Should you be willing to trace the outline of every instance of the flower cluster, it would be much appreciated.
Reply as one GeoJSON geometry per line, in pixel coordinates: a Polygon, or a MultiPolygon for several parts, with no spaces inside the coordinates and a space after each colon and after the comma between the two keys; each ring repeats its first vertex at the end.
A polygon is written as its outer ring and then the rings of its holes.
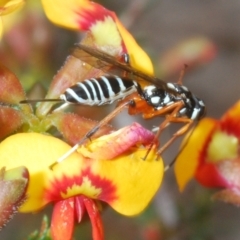
{"type": "MultiPolygon", "coordinates": [[[[14,213],[19,212],[26,213],[39,211],[50,203],[54,205],[51,223],[50,232],[46,232],[52,239],[61,240],[72,239],[75,222],[80,223],[87,212],[92,225],[92,235],[94,240],[104,239],[104,235],[100,213],[102,209],[101,204],[106,203],[117,212],[126,216],[133,216],[142,212],[148,205],[161,185],[164,173],[164,165],[161,157],[156,161],[156,154],[158,150],[158,142],[154,134],[137,123],[125,127],[116,131],[109,125],[102,126],[91,139],[87,141],[61,163],[54,164],[60,158],[90,130],[97,125],[96,121],[87,119],[76,113],[60,111],[53,111],[56,103],[52,102],[42,102],[33,107],[29,104],[20,104],[26,97],[24,89],[17,76],[4,66],[2,61],[0,68],[0,155],[1,162],[0,177],[1,190],[0,195],[0,227],[4,226],[14,213]],[[143,160],[147,154],[147,159],[143,160]]],[[[192,133],[187,136],[175,165],[175,173],[179,188],[182,192],[188,182],[193,178],[206,187],[223,188],[212,197],[237,205],[240,204],[239,152],[240,126],[240,102],[237,103],[227,111],[220,120],[206,118],[200,121],[192,133]]],[[[132,66],[138,70],[153,76],[153,67],[150,59],[120,22],[115,13],[105,8],[101,5],[87,0],[42,0],[41,4],[48,19],[56,25],[76,31],[84,31],[85,35],[81,43],[94,49],[98,49],[118,59],[126,52],[130,57],[132,66]]],[[[194,65],[208,61],[214,57],[216,53],[215,45],[205,39],[192,39],[181,44],[163,57],[160,68],[163,75],[170,75],[182,68],[183,63],[194,65]],[[186,49],[190,45],[191,55],[186,49]]],[[[46,95],[46,99],[57,99],[69,87],[88,78],[101,76],[104,72],[70,55],[62,67],[53,78],[46,95]]],[[[2,20],[14,11],[23,7],[25,1],[9,0],[0,2],[2,20]]],[[[1,20],[0,31],[2,36],[5,26],[1,20]]]]}
{"type": "MultiPolygon", "coordinates": [[[[96,125],[95,121],[87,119],[73,113],[66,113],[62,111],[51,111],[55,103],[47,102],[39,104],[34,108],[29,104],[18,104],[26,98],[24,90],[18,78],[6,67],[1,66],[0,101],[4,104],[0,105],[0,116],[1,120],[0,133],[1,142],[0,151],[1,167],[10,170],[23,165],[24,169],[19,169],[15,179],[25,179],[22,189],[14,202],[8,202],[5,207],[20,206],[19,212],[35,212],[52,202],[54,206],[51,224],[51,238],[56,239],[71,239],[75,222],[80,222],[85,212],[87,212],[91,221],[93,239],[103,239],[103,230],[100,216],[101,202],[107,203],[118,212],[127,216],[132,216],[138,214],[144,210],[159,188],[163,177],[163,163],[161,159],[155,161],[155,156],[157,149],[153,133],[136,123],[114,132],[111,126],[103,126],[94,136],[91,142],[85,144],[63,162],[50,167],[54,163],[89,131],[96,125]],[[57,132],[53,134],[50,130],[54,127],[57,132]],[[148,154],[149,158],[145,161],[141,160],[148,154]],[[151,152],[147,150],[151,145],[151,152]],[[60,135],[62,140],[56,137],[60,135]]],[[[79,1],[41,1],[45,11],[49,19],[56,24],[80,31],[86,31],[88,35],[82,40],[84,44],[101,49],[116,57],[120,57],[124,52],[130,54],[132,63],[135,67],[151,74],[153,70],[150,59],[121,24],[115,14],[96,3],[81,0],[79,1]]],[[[86,67],[79,59],[69,56],[63,67],[55,76],[49,88],[46,98],[57,98],[68,87],[88,77],[96,77],[102,75],[102,71],[90,66],[86,67]]],[[[12,1],[7,1],[6,9],[10,6],[12,1]]],[[[6,216],[1,221],[6,224],[6,216]]],[[[3,180],[6,178],[3,171],[3,180]]]]}

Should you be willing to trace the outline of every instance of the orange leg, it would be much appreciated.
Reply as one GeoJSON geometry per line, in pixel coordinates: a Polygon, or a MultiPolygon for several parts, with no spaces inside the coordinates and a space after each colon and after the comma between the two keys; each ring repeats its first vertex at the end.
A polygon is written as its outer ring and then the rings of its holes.
{"type": "Polygon", "coordinates": [[[108,115],[102,120],[93,128],[76,144],[67,152],[62,156],[54,163],[51,166],[50,164],[50,169],[51,169],[57,164],[63,161],[75,151],[79,148],[79,146],[83,144],[86,140],[91,138],[98,130],[100,128],[108,123],[117,115],[126,107],[132,104],[133,104],[133,100],[129,100],[131,101],[126,102],[121,105],[118,106],[113,112],[108,115]]]}
{"type": "Polygon", "coordinates": [[[172,138],[165,143],[158,151],[158,155],[161,155],[173,142],[176,138],[182,135],[187,132],[187,131],[190,127],[192,125],[193,121],[192,119],[182,118],[172,118],[174,119],[169,119],[169,122],[175,122],[184,123],[186,124],[175,133],[173,134],[172,138]]]}
{"type": "Polygon", "coordinates": [[[177,102],[173,104],[169,107],[168,111],[169,110],[173,110],[172,109],[174,110],[168,115],[167,115],[165,120],[160,124],[159,129],[156,135],[156,138],[159,138],[162,132],[169,124],[169,123],[174,122],[182,122],[180,121],[186,122],[184,121],[189,119],[177,117],[176,116],[179,111],[183,106],[183,102],[177,102]],[[171,109],[170,108],[171,107],[171,109]]]}
{"type": "MultiPolygon", "coordinates": [[[[167,111],[174,110],[170,113],[172,114],[167,115],[164,121],[160,124],[159,129],[155,136],[155,138],[148,151],[144,159],[146,159],[155,141],[156,142],[157,141],[165,128],[171,123],[184,123],[185,125],[179,129],[176,133],[175,132],[170,140],[169,140],[158,150],[157,155],[160,156],[173,142],[176,138],[182,135],[187,132],[187,131],[190,127],[192,125],[193,121],[192,119],[177,117],[176,116],[180,109],[182,108],[183,104],[182,102],[177,102],[165,109],[165,111],[167,111]]],[[[158,115],[163,115],[164,111],[164,109],[160,109],[162,110],[158,112],[160,114],[158,115]]]]}
{"type": "MultiPolygon", "coordinates": [[[[183,102],[179,101],[181,102],[177,102],[165,107],[154,112],[154,116],[162,116],[167,114],[170,112],[172,112],[168,115],[167,115],[165,120],[160,124],[158,132],[157,132],[153,141],[144,158],[144,160],[146,159],[154,144],[159,138],[162,132],[171,122],[175,122],[176,119],[184,119],[182,118],[176,118],[176,116],[179,111],[183,106],[183,102]]],[[[144,114],[144,118],[152,118],[153,116],[151,113],[150,115],[144,114]]],[[[167,149],[167,146],[166,147],[167,149]]]]}

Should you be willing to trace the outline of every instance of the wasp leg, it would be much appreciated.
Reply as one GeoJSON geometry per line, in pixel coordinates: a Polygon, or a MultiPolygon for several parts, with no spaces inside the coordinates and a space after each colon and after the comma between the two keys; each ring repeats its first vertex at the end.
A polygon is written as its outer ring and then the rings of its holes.
{"type": "Polygon", "coordinates": [[[181,147],[179,151],[175,157],[169,164],[165,166],[164,171],[166,171],[171,167],[173,166],[176,161],[178,157],[183,151],[184,149],[187,145],[189,140],[193,133],[196,126],[192,128],[189,132],[188,137],[186,141],[184,141],[184,143],[181,147]]]}
{"type": "Polygon", "coordinates": [[[51,169],[57,164],[63,161],[81,146],[85,141],[93,136],[99,129],[100,128],[108,123],[126,107],[135,103],[133,102],[135,101],[131,100],[127,102],[125,102],[117,107],[116,109],[102,120],[93,128],[76,144],[68,151],[63,155],[55,162],[51,165],[50,164],[50,169],[51,169]]]}
{"type": "Polygon", "coordinates": [[[193,121],[192,119],[182,118],[171,118],[173,119],[169,119],[169,122],[181,123],[185,123],[186,124],[175,133],[173,134],[172,138],[165,143],[158,151],[158,155],[161,155],[173,142],[176,138],[182,135],[187,132],[191,125],[192,125],[193,121]]]}
{"type": "MultiPolygon", "coordinates": [[[[166,119],[160,124],[159,129],[155,136],[155,137],[146,154],[144,158],[143,157],[144,161],[146,159],[154,144],[159,138],[163,130],[172,122],[174,122],[173,119],[176,119],[176,116],[179,111],[183,106],[184,105],[181,101],[165,107],[154,112],[154,116],[160,116],[165,115],[170,112],[172,113],[168,115],[167,115],[166,119]]],[[[144,114],[143,118],[148,118],[153,117],[151,112],[148,116],[148,114],[144,114]]]]}

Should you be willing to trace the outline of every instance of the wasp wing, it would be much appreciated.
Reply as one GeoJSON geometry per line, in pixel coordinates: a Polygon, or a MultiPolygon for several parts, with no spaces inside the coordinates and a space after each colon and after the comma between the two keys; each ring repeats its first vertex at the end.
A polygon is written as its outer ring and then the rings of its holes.
{"type": "Polygon", "coordinates": [[[129,77],[133,80],[137,81],[141,85],[141,81],[145,86],[147,82],[153,84],[165,90],[169,90],[165,82],[159,79],[152,76],[146,74],[132,67],[128,64],[122,62],[115,58],[115,57],[97,49],[92,48],[82,44],[77,44],[72,53],[73,56],[81,60],[94,67],[102,70],[108,72],[112,72],[117,69],[124,75],[129,74],[128,77],[129,77]]]}

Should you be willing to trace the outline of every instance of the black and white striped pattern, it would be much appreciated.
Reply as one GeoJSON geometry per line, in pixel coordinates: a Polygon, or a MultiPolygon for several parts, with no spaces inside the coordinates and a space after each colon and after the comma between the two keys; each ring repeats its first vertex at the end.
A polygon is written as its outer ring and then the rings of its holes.
{"type": "Polygon", "coordinates": [[[205,105],[202,100],[198,98],[189,91],[185,86],[175,83],[166,83],[167,90],[161,88],[154,85],[148,85],[142,89],[140,85],[137,82],[125,77],[120,77],[113,75],[107,76],[102,76],[98,78],[93,78],[84,80],[83,82],[79,82],[66,90],[59,98],[65,102],[60,108],[61,109],[70,103],[86,105],[91,106],[99,106],[112,103],[116,101],[124,98],[132,93],[137,91],[148,104],[152,106],[157,110],[158,110],[179,101],[183,101],[184,105],[179,111],[177,117],[185,117],[194,120],[199,120],[204,116],[205,112],[205,105]]]}
{"type": "Polygon", "coordinates": [[[204,116],[206,108],[202,100],[198,98],[193,94],[184,86],[180,84],[176,83],[167,83],[155,77],[146,74],[130,66],[129,61],[129,57],[126,53],[124,56],[125,62],[120,61],[113,56],[94,48],[81,44],[77,44],[76,47],[72,53],[72,55],[82,61],[87,63],[95,68],[102,69],[103,66],[108,67],[108,71],[115,70],[117,69],[124,74],[128,74],[134,81],[137,90],[140,96],[151,106],[157,110],[165,107],[180,101],[182,101],[184,104],[183,108],[179,110],[178,117],[185,117],[194,120],[199,120],[204,116]],[[146,88],[146,83],[148,84],[146,88]]]}
{"type": "Polygon", "coordinates": [[[127,78],[111,75],[109,76],[102,76],[98,78],[93,78],[84,80],[83,82],[79,82],[71,87],[66,89],[65,93],[60,95],[60,99],[67,103],[73,103],[86,105],[93,106],[99,106],[112,103],[116,101],[124,98],[132,93],[137,91],[136,88],[137,83],[127,78]]]}

